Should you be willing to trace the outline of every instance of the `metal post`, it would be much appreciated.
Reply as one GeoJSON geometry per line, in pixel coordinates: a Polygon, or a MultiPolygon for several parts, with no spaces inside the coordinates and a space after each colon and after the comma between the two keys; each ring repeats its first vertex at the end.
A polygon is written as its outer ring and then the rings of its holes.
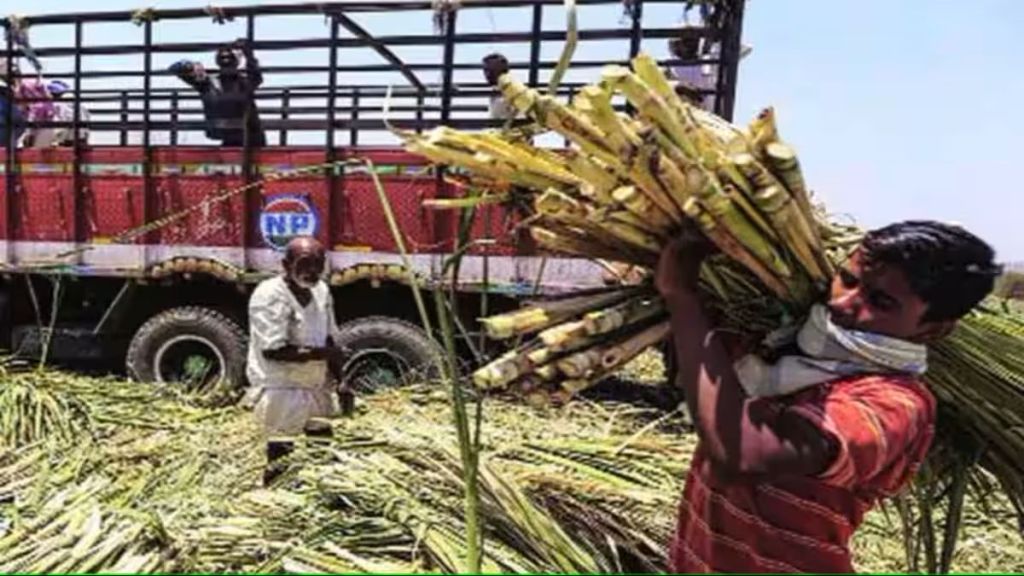
{"type": "Polygon", "coordinates": [[[453,81],[453,70],[455,47],[455,32],[457,16],[457,12],[453,10],[446,13],[445,18],[445,30],[442,77],[442,96],[441,123],[446,124],[450,121],[452,94],[454,88],[453,81]]]}
{"type": "Polygon", "coordinates": [[[128,132],[127,127],[129,119],[129,96],[128,91],[121,91],[120,112],[120,118],[122,127],[120,131],[120,146],[124,147],[128,146],[128,132]]]}
{"type": "MultiPolygon", "coordinates": [[[[253,159],[252,140],[256,136],[249,134],[249,123],[243,114],[243,152],[242,165],[243,181],[247,187],[241,198],[242,204],[243,216],[241,220],[241,249],[243,266],[247,271],[249,267],[249,247],[254,245],[255,233],[253,222],[253,208],[261,197],[261,190],[248,186],[253,183],[255,177],[253,167],[253,159]]],[[[253,46],[255,38],[255,29],[254,14],[248,14],[246,20],[246,37],[250,47],[253,46]]]]}
{"type": "MultiPolygon", "coordinates": [[[[445,126],[450,122],[452,97],[454,88],[453,79],[453,68],[455,53],[455,34],[457,18],[457,11],[451,9],[445,15],[444,43],[442,77],[441,110],[440,123],[445,126]]],[[[453,219],[450,211],[435,211],[435,241],[439,244],[446,243],[451,239],[453,230],[453,219]]],[[[446,186],[444,180],[444,167],[437,167],[435,183],[435,197],[442,198],[446,196],[446,186]]]]}
{"type": "Polygon", "coordinates": [[[742,29],[745,1],[739,0],[720,5],[717,9],[728,9],[727,22],[723,36],[720,61],[726,65],[719,65],[719,75],[716,87],[715,112],[724,118],[731,121],[734,113],[739,61],[740,60],[742,29]]]}
{"type": "MultiPolygon", "coordinates": [[[[631,14],[631,29],[630,38],[629,57],[631,61],[639,52],[642,40],[642,0],[633,0],[630,6],[631,14]]],[[[628,114],[632,114],[635,110],[631,103],[626,102],[626,110],[628,114]]]]}
{"type": "Polygon", "coordinates": [[[332,17],[330,25],[331,27],[330,31],[331,45],[329,49],[329,66],[327,116],[328,129],[325,137],[326,155],[328,161],[333,161],[335,144],[335,136],[337,97],[337,73],[338,57],[336,45],[339,37],[339,26],[336,18],[332,17]]]}
{"type": "Polygon", "coordinates": [[[632,22],[630,41],[630,59],[634,58],[640,51],[643,31],[642,26],[642,22],[643,4],[642,0],[632,0],[631,16],[632,22]]]}
{"type": "Polygon", "coordinates": [[[14,50],[12,24],[7,18],[6,64],[7,76],[5,80],[11,95],[11,105],[6,108],[6,124],[8,128],[8,138],[6,143],[5,171],[6,188],[5,192],[7,249],[6,260],[7,264],[13,264],[13,249],[16,238],[15,227],[18,220],[15,216],[16,211],[17,157],[17,133],[14,124],[14,105],[16,105],[16,98],[13,87],[14,82],[13,71],[13,54],[14,50]]]}
{"type": "Polygon", "coordinates": [[[170,120],[171,126],[169,138],[169,142],[171,146],[178,146],[178,131],[179,109],[179,92],[176,90],[172,92],[170,102],[170,120]]]}
{"type": "Polygon", "coordinates": [[[424,90],[419,90],[417,93],[416,124],[416,132],[420,135],[423,131],[424,117],[425,95],[424,90]]]}
{"type": "Polygon", "coordinates": [[[532,32],[530,50],[530,67],[528,77],[529,86],[535,88],[539,85],[539,67],[541,48],[541,41],[543,8],[542,4],[537,3],[533,5],[532,26],[532,32]]]}
{"type": "Polygon", "coordinates": [[[82,66],[81,50],[83,43],[83,24],[80,18],[76,18],[74,29],[74,44],[76,49],[74,57],[74,104],[72,126],[73,159],[72,168],[72,199],[71,199],[73,219],[72,241],[76,243],[85,241],[85,219],[84,208],[85,191],[82,180],[82,149],[79,136],[79,131],[81,120],[81,98],[82,88],[81,84],[82,66]]]}
{"type": "MultiPolygon", "coordinates": [[[[281,116],[281,120],[286,123],[290,116],[289,112],[290,100],[290,89],[286,88],[283,91],[281,105],[282,105],[281,116]]],[[[282,146],[287,146],[288,142],[288,131],[286,127],[283,127],[279,132],[279,144],[282,146]]]]}
{"type": "Polygon", "coordinates": [[[352,98],[352,111],[351,116],[352,124],[350,132],[350,146],[354,147],[358,146],[358,132],[356,125],[359,119],[360,93],[359,88],[354,88],[352,98]]]}
{"type": "MultiPolygon", "coordinates": [[[[253,149],[252,142],[256,135],[250,133],[247,118],[243,115],[243,143],[243,170],[245,182],[248,186],[254,180],[253,167],[253,149]]],[[[255,27],[254,24],[254,16],[250,14],[246,18],[247,32],[247,41],[251,47],[254,42],[255,27]]]]}
{"type": "MultiPolygon", "coordinates": [[[[153,154],[151,138],[151,116],[152,66],[152,21],[146,19],[144,26],[143,99],[143,132],[142,136],[143,156],[143,221],[147,223],[152,222],[156,216],[156,204],[154,196],[153,167],[153,154]]],[[[143,235],[141,241],[147,246],[154,241],[153,233],[143,235]]],[[[144,269],[149,264],[148,253],[148,248],[144,248],[142,265],[144,269]]]]}
{"type": "MultiPolygon", "coordinates": [[[[338,89],[337,73],[338,63],[338,45],[340,26],[337,17],[332,16],[330,23],[329,73],[328,86],[328,129],[326,137],[326,161],[330,164],[325,174],[327,190],[327,197],[326,216],[323,227],[328,246],[334,246],[333,227],[336,220],[334,207],[337,194],[338,178],[338,167],[333,164],[338,160],[336,146],[336,137],[335,133],[336,125],[338,89]]],[[[355,138],[356,126],[352,125],[352,138],[355,138]]]]}

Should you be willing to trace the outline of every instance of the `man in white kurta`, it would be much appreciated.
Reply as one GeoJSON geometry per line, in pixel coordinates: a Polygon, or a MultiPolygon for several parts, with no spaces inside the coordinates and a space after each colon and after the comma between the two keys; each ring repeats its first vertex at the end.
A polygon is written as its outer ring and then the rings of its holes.
{"type": "Polygon", "coordinates": [[[335,346],[338,336],[332,299],[328,286],[321,280],[325,262],[324,248],[314,238],[302,237],[290,241],[283,263],[286,273],[261,283],[251,297],[249,306],[250,340],[246,371],[251,387],[247,399],[266,437],[268,465],[263,481],[269,484],[282,470],[274,463],[292,451],[294,437],[304,434],[324,433],[326,425],[318,420],[338,414],[338,400],[331,388],[331,381],[337,379],[342,351],[335,346]]]}

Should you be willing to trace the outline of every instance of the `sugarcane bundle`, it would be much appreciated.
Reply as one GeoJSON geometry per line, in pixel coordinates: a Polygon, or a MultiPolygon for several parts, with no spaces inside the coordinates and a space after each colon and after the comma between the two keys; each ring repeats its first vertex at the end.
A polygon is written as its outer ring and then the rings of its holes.
{"type": "Polygon", "coordinates": [[[162,279],[178,274],[205,274],[226,282],[233,282],[239,280],[242,275],[243,271],[232,265],[214,259],[197,257],[176,257],[152,266],[147,272],[147,276],[156,279],[162,279]]]}
{"type": "Polygon", "coordinates": [[[46,573],[91,572],[136,573],[164,572],[172,567],[160,550],[156,534],[148,523],[120,513],[99,501],[96,496],[107,487],[103,481],[95,478],[78,485],[73,485],[52,495],[41,507],[37,515],[17,529],[0,539],[0,572],[46,573]]]}
{"type": "MultiPolygon", "coordinates": [[[[654,60],[643,53],[634,59],[631,68],[607,66],[598,83],[580,90],[569,104],[525,86],[506,73],[498,83],[505,98],[527,117],[572,143],[563,153],[536,147],[511,136],[503,146],[501,131],[463,132],[442,127],[422,135],[401,132],[409,149],[461,172],[463,180],[475,188],[514,186],[532,198],[531,233],[543,249],[553,253],[653,267],[664,244],[678,234],[684,217],[695,223],[719,251],[701,269],[701,287],[726,329],[757,334],[800,321],[812,303],[820,300],[837,264],[858,244],[862,233],[854,226],[834,223],[810,195],[795,151],[780,138],[773,109],[766,109],[746,127],[733,125],[680,99],[654,60]],[[633,113],[621,113],[611,105],[617,98],[628,102],[633,113]]],[[[1024,324],[1018,315],[987,309],[970,314],[951,337],[932,348],[928,380],[941,402],[944,428],[966,432],[986,448],[980,462],[999,476],[1024,511],[1024,458],[1024,324]]],[[[607,303],[595,302],[593,308],[554,318],[535,306],[484,321],[484,326],[501,325],[497,337],[525,336],[523,344],[475,372],[474,380],[481,388],[510,388],[538,401],[562,400],[612,372],[620,360],[666,334],[663,313],[631,318],[612,332],[596,336],[587,332],[587,314],[606,314],[607,303]],[[557,352],[550,343],[568,341],[572,352],[557,352]]],[[[658,307],[655,296],[635,293],[625,300],[628,305],[658,307]]]]}
{"type": "Polygon", "coordinates": [[[9,374],[0,366],[0,434],[0,448],[23,446],[51,436],[67,441],[84,432],[90,424],[89,414],[83,403],[75,396],[62,393],[50,386],[47,379],[35,377],[33,373],[9,374]]]}
{"type": "MultiPolygon", "coordinates": [[[[329,283],[333,286],[346,286],[362,280],[369,280],[372,287],[379,288],[383,281],[409,284],[409,274],[403,266],[395,264],[358,264],[339,271],[332,272],[329,283]]],[[[416,283],[421,286],[426,285],[426,281],[420,275],[416,275],[416,283]]]]}
{"type": "MultiPolygon", "coordinates": [[[[736,127],[681,100],[650,56],[640,55],[633,62],[633,70],[618,66],[605,67],[600,83],[582,89],[569,106],[525,86],[506,75],[498,83],[505,97],[529,118],[567,138],[574,146],[563,153],[531,146],[517,137],[504,138],[500,131],[464,132],[442,127],[423,135],[403,133],[409,149],[438,162],[468,171],[467,180],[477,186],[515,186],[533,193],[531,233],[540,246],[548,251],[652,267],[665,243],[676,235],[685,219],[694,221],[721,252],[702,273],[705,288],[731,328],[767,330],[796,319],[820,296],[833,271],[833,261],[858,240],[857,230],[831,225],[811,203],[794,151],[779,139],[772,110],[766,110],[747,129],[736,127]],[[617,111],[611,102],[621,96],[636,110],[631,117],[617,111]]],[[[655,294],[632,292],[618,308],[597,298],[570,313],[550,314],[546,303],[482,321],[491,338],[541,334],[476,372],[474,379],[481,388],[515,388],[537,399],[546,391],[562,399],[589,386],[667,335],[666,315],[655,294]],[[601,329],[600,319],[610,320],[610,328],[601,329]]]]}

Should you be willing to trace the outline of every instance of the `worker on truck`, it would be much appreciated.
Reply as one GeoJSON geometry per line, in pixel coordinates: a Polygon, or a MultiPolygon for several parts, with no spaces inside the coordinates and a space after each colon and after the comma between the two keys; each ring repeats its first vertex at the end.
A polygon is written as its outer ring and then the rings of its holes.
{"type": "Polygon", "coordinates": [[[292,451],[295,437],[304,433],[311,435],[330,435],[329,424],[321,420],[339,413],[339,403],[330,386],[332,379],[341,387],[343,411],[351,411],[352,396],[341,379],[342,350],[335,346],[338,336],[332,297],[328,287],[321,279],[325,265],[325,250],[318,241],[310,237],[297,237],[287,245],[283,263],[284,273],[261,283],[254,292],[249,302],[250,341],[247,362],[247,374],[251,387],[243,403],[251,406],[267,440],[267,464],[263,480],[267,486],[282,472],[281,459],[292,451]]]}
{"type": "Polygon", "coordinates": [[[200,94],[206,123],[206,134],[209,138],[220,141],[224,146],[239,147],[245,146],[256,147],[266,147],[266,140],[255,99],[255,92],[262,85],[263,76],[251,45],[246,39],[239,39],[235,43],[219,48],[214,57],[219,70],[216,80],[211,78],[200,62],[180,61],[171,66],[171,71],[200,94]],[[239,53],[245,58],[245,69],[241,71],[239,53]]]}
{"type": "Polygon", "coordinates": [[[989,294],[999,273],[991,247],[959,226],[927,221],[907,221],[870,231],[832,280],[828,302],[816,305],[795,336],[772,345],[773,364],[758,356],[733,354],[743,349],[719,330],[697,291],[699,270],[710,246],[693,226],[662,252],[655,282],[668,307],[680,369],[677,376],[700,437],[686,482],[670,554],[671,572],[852,572],[849,538],[876,501],[901,489],[922,463],[933,437],[937,401],[919,379],[927,365],[927,345],[951,332],[959,319],[989,294]]]}
{"type": "Polygon", "coordinates": [[[516,117],[516,111],[512,104],[506,100],[498,88],[498,83],[501,76],[509,72],[510,68],[507,58],[499,53],[493,53],[484,57],[482,61],[485,80],[492,92],[489,98],[488,113],[489,117],[494,120],[508,120],[516,117]]]}
{"type": "Polygon", "coordinates": [[[688,63],[671,67],[672,77],[676,80],[675,91],[680,97],[699,107],[713,112],[715,104],[714,95],[707,93],[715,90],[718,76],[717,65],[701,62],[709,58],[717,58],[720,44],[716,43],[710,47],[706,54],[701,50],[702,42],[701,37],[693,35],[682,35],[668,42],[670,54],[675,58],[688,63]]]}
{"type": "Polygon", "coordinates": [[[21,107],[16,100],[16,94],[13,88],[14,84],[12,77],[6,69],[6,59],[0,56],[0,79],[3,83],[0,87],[0,147],[7,147],[13,142],[15,147],[25,130],[25,116],[21,107]]]}

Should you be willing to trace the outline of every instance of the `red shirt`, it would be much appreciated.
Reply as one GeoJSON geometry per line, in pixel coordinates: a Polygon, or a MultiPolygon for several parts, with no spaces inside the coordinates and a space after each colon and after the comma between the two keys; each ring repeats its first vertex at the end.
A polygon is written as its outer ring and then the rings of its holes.
{"type": "Polygon", "coordinates": [[[866,513],[881,497],[895,493],[910,479],[926,455],[933,436],[936,406],[934,398],[920,382],[910,377],[869,375],[852,377],[813,387],[784,398],[757,400],[775,404],[774,409],[794,411],[832,438],[839,451],[832,465],[818,477],[798,476],[724,475],[715,470],[699,444],[688,475],[680,507],[676,534],[670,549],[671,572],[853,572],[848,541],[866,513]]]}

